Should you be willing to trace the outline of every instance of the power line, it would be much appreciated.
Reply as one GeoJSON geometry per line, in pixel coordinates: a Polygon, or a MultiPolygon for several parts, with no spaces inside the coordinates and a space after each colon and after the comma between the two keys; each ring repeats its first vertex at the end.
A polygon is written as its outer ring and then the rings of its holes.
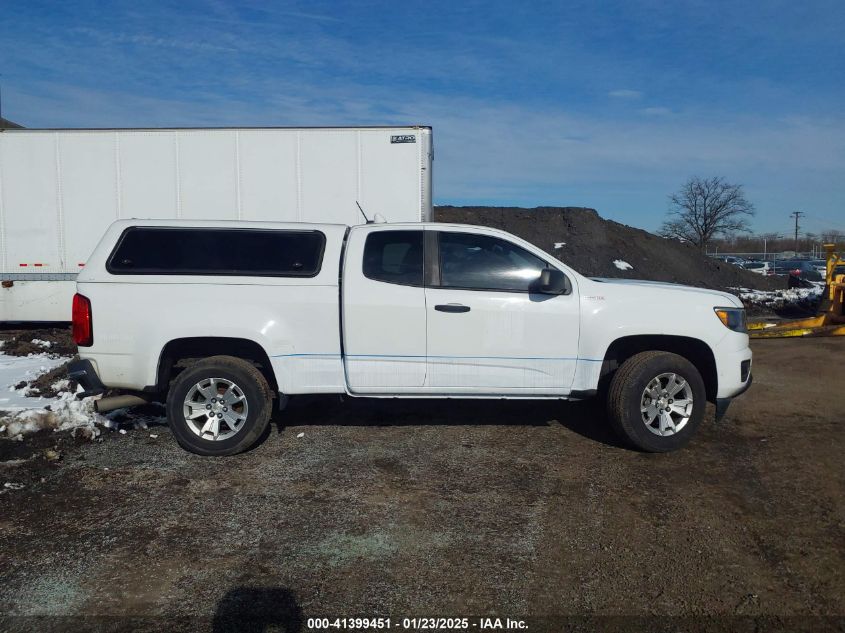
{"type": "Polygon", "coordinates": [[[842,224],[841,218],[835,220],[825,216],[816,215],[815,213],[812,214],[804,213],[804,224],[810,223],[817,227],[821,227],[825,229],[830,229],[841,230],[845,229],[845,224],[842,224]]]}

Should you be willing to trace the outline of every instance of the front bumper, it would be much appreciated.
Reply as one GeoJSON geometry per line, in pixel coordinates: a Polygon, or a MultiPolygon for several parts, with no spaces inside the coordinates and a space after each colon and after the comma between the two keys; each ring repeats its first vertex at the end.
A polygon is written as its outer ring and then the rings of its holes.
{"type": "Polygon", "coordinates": [[[82,386],[83,392],[78,393],[76,397],[81,398],[104,393],[106,388],[101,381],[91,361],[87,359],[71,361],[68,367],[68,377],[82,386]]]}
{"type": "Polygon", "coordinates": [[[715,405],[716,409],[715,416],[715,421],[718,422],[724,417],[733,399],[745,393],[751,386],[753,382],[753,375],[749,372],[747,381],[740,390],[731,397],[721,398],[717,398],[715,405]]]}
{"type": "Polygon", "coordinates": [[[717,392],[714,396],[718,399],[735,397],[747,389],[749,375],[752,368],[752,351],[749,346],[749,338],[747,334],[729,332],[720,343],[713,348],[714,358],[716,362],[717,376],[717,392]]]}

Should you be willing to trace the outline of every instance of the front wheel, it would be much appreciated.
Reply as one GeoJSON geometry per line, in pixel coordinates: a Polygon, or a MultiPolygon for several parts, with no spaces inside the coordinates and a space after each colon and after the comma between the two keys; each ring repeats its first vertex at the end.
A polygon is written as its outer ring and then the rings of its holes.
{"type": "Polygon", "coordinates": [[[263,374],[246,360],[228,356],[216,356],[204,359],[182,371],[172,383],[167,399],[167,415],[169,424],[179,444],[188,451],[205,456],[231,455],[249,449],[267,429],[272,411],[272,392],[263,374]]]}
{"type": "Polygon", "coordinates": [[[608,394],[607,407],[609,420],[618,434],[639,449],[650,452],[667,452],[679,449],[687,443],[703,420],[706,401],[706,393],[703,380],[698,370],[686,358],[672,353],[656,351],[647,351],[635,355],[624,362],[612,378],[608,394]]]}

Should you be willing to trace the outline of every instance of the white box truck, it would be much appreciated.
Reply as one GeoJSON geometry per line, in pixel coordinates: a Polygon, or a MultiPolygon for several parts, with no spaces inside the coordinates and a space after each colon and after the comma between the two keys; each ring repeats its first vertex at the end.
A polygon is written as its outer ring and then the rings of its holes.
{"type": "Polygon", "coordinates": [[[17,129],[0,131],[0,321],[69,321],[76,277],[108,226],[115,220],[135,218],[282,221],[364,224],[358,202],[370,219],[377,213],[390,222],[429,221],[432,207],[432,131],[429,126],[332,128],[98,129],[88,130],[17,129]]]}

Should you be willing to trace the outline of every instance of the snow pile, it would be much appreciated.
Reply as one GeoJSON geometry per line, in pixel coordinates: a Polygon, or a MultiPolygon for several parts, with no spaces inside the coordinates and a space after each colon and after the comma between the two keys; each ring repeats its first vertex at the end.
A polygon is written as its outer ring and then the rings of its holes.
{"type": "Polygon", "coordinates": [[[819,284],[809,288],[792,288],[784,290],[762,291],[745,288],[733,288],[744,303],[757,305],[776,310],[792,307],[801,308],[810,308],[816,304],[824,289],[824,284],[819,284]]]}
{"type": "Polygon", "coordinates": [[[633,270],[633,266],[626,261],[619,259],[617,259],[612,262],[618,270],[633,270]]]}
{"type": "Polygon", "coordinates": [[[95,413],[94,402],[99,396],[93,396],[79,400],[73,392],[63,392],[45,408],[22,410],[0,420],[0,436],[20,440],[27,436],[43,430],[70,431],[73,437],[79,435],[87,439],[94,439],[100,435],[100,427],[126,434],[126,427],[134,429],[147,429],[153,426],[166,425],[163,406],[159,405],[149,405],[161,407],[161,415],[156,415],[156,411],[139,414],[132,413],[130,409],[120,409],[104,414],[95,413]]]}
{"type": "Polygon", "coordinates": [[[42,407],[53,401],[49,399],[28,397],[30,390],[29,383],[45,372],[50,370],[68,361],[66,357],[51,357],[45,354],[22,356],[10,356],[0,353],[0,410],[9,411],[17,411],[34,407],[42,407]]]}
{"type": "MultiPolygon", "coordinates": [[[[0,436],[20,440],[27,436],[43,430],[64,431],[90,439],[98,437],[101,432],[100,427],[125,433],[125,428],[141,429],[166,424],[163,405],[147,405],[138,410],[120,409],[102,415],[94,412],[94,402],[98,396],[79,400],[71,390],[70,380],[60,377],[60,371],[46,378],[55,397],[30,397],[38,393],[41,386],[43,393],[48,393],[42,385],[29,386],[46,372],[50,372],[71,359],[64,357],[51,357],[44,353],[21,356],[9,356],[0,354],[0,417],[0,436]]],[[[33,338],[33,344],[50,343],[33,338]]]]}
{"type": "Polygon", "coordinates": [[[75,437],[78,433],[89,439],[99,436],[100,432],[96,425],[108,426],[106,419],[94,411],[94,397],[77,400],[74,393],[64,392],[56,399],[51,401],[49,408],[39,409],[29,409],[20,411],[5,419],[0,427],[0,434],[17,439],[22,439],[24,435],[28,435],[46,429],[51,429],[55,431],[63,431],[70,430],[75,437]]]}
{"type": "Polygon", "coordinates": [[[44,340],[38,339],[37,338],[30,341],[34,344],[45,349],[49,349],[52,345],[52,342],[44,340]]]}

